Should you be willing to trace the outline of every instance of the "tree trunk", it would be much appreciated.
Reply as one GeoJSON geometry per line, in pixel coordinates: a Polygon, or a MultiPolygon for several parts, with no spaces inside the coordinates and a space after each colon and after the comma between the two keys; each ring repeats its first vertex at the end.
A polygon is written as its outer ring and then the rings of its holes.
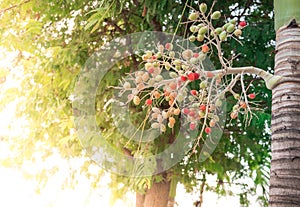
{"type": "Polygon", "coordinates": [[[289,78],[284,82],[279,84],[273,89],[272,108],[272,143],[271,145],[272,155],[270,181],[270,194],[269,207],[293,207],[300,206],[300,29],[296,23],[293,20],[288,27],[282,27],[277,32],[277,53],[275,59],[275,74],[289,78]]]}
{"type": "Polygon", "coordinates": [[[159,183],[153,183],[153,184],[150,189],[148,189],[145,195],[139,194],[136,195],[136,207],[173,207],[172,205],[168,205],[171,182],[169,181],[163,181],[159,183]]]}

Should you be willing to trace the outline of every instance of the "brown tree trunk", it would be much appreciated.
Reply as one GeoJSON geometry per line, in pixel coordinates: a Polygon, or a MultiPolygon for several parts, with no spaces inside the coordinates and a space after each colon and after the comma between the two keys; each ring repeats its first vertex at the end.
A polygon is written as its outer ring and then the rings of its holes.
{"type": "Polygon", "coordinates": [[[139,194],[136,195],[136,207],[173,207],[172,205],[168,205],[169,198],[170,186],[170,181],[162,181],[164,182],[157,183],[153,183],[153,184],[150,189],[148,189],[145,195],[139,194]]]}
{"type": "Polygon", "coordinates": [[[278,85],[273,89],[272,108],[272,145],[271,143],[272,155],[270,181],[270,194],[269,207],[293,207],[300,206],[300,28],[295,24],[289,27],[282,28],[277,31],[277,53],[275,59],[275,74],[287,77],[286,81],[278,85]]]}

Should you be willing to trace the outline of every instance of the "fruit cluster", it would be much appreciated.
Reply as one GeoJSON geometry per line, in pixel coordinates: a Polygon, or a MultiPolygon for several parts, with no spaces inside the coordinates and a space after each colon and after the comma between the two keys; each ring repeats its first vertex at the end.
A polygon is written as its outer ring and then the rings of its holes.
{"type": "Polygon", "coordinates": [[[190,49],[186,49],[179,53],[172,50],[173,44],[167,43],[164,45],[158,45],[156,52],[151,51],[147,51],[142,55],[144,69],[131,74],[124,80],[121,93],[128,92],[128,102],[132,101],[135,106],[143,105],[143,107],[149,111],[149,121],[151,121],[151,127],[155,129],[159,129],[162,134],[169,128],[173,129],[176,123],[185,120],[181,124],[192,130],[196,129],[199,123],[201,123],[206,134],[210,134],[212,129],[220,119],[217,115],[217,107],[219,107],[221,102],[218,98],[219,103],[213,103],[210,100],[216,99],[218,95],[217,90],[221,82],[222,74],[215,73],[212,71],[206,71],[202,68],[201,63],[206,57],[205,51],[205,47],[202,46],[202,51],[196,52],[190,49]],[[214,83],[214,87],[210,86],[214,83]]]}
{"type": "MultiPolygon", "coordinates": [[[[160,130],[163,134],[168,128],[173,129],[177,123],[181,126],[185,126],[190,130],[196,130],[201,126],[201,130],[200,137],[203,133],[210,134],[217,125],[218,127],[220,109],[226,92],[232,92],[238,103],[234,106],[230,115],[231,119],[236,119],[239,112],[243,109],[245,111],[249,109],[249,103],[246,96],[242,99],[238,94],[235,94],[230,87],[225,92],[222,82],[224,75],[226,75],[226,67],[230,67],[230,62],[225,60],[222,56],[221,43],[227,40],[228,37],[238,37],[242,34],[242,30],[247,24],[244,20],[237,24],[237,20],[230,20],[221,27],[214,28],[212,21],[221,18],[222,14],[218,11],[211,11],[207,14],[207,5],[203,3],[199,5],[199,11],[194,12],[189,15],[190,31],[192,33],[187,40],[192,42],[197,41],[201,43],[200,47],[189,48],[178,51],[172,43],[158,44],[155,51],[146,50],[141,57],[143,61],[143,69],[130,74],[122,83],[121,93],[127,92],[128,96],[128,102],[132,102],[136,106],[142,106],[147,112],[146,118],[151,124],[151,128],[160,130]],[[205,68],[203,62],[208,55],[212,54],[214,49],[218,49],[218,55],[224,70],[209,71],[205,68]]],[[[248,99],[255,99],[255,94],[249,94],[248,99]]]]}

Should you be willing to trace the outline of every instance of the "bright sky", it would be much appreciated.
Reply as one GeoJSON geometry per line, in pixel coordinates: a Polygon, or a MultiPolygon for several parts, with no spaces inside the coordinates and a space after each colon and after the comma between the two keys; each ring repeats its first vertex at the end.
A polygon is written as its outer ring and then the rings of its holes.
{"type": "MultiPolygon", "coordinates": [[[[74,189],[61,189],[64,179],[69,176],[70,166],[75,168],[82,163],[82,159],[76,159],[69,161],[63,159],[57,154],[47,160],[46,162],[42,161],[35,163],[25,163],[21,169],[13,168],[8,168],[1,165],[1,160],[10,156],[12,152],[9,148],[9,143],[0,139],[0,206],[11,207],[27,206],[34,207],[60,207],[64,206],[81,207],[130,207],[134,206],[134,195],[129,193],[127,201],[117,201],[115,206],[110,206],[109,201],[111,191],[106,187],[109,180],[108,176],[103,178],[99,189],[91,189],[90,182],[84,175],[78,175],[78,186],[74,189]],[[39,194],[35,193],[36,185],[35,181],[27,180],[24,176],[23,172],[30,172],[34,174],[39,170],[50,166],[56,165],[59,170],[57,174],[49,179],[49,181],[39,194]]],[[[26,120],[16,119],[14,116],[15,103],[11,103],[4,111],[0,113],[0,136],[12,139],[26,133],[26,120]]],[[[208,207],[239,206],[239,198],[229,196],[218,199],[217,195],[213,193],[207,192],[204,195],[204,203],[203,207],[208,207]]],[[[197,200],[197,195],[185,194],[183,187],[179,184],[176,199],[179,207],[192,207],[195,200],[197,200]]],[[[5,53],[0,49],[0,69],[12,68],[12,63],[15,53],[5,53]]],[[[18,76],[18,69],[15,68],[7,78],[6,82],[0,86],[0,90],[3,91],[7,88],[19,85],[14,77],[18,76]]],[[[254,197],[250,206],[255,207],[260,205],[255,203],[254,197]]],[[[233,191],[238,192],[239,188],[232,188],[233,191]]]]}

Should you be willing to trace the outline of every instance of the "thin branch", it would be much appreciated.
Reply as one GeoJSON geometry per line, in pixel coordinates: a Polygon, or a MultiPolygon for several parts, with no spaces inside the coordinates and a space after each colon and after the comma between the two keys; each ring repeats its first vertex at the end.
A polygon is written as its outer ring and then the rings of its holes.
{"type": "Polygon", "coordinates": [[[18,4],[13,5],[7,8],[3,9],[0,10],[0,14],[1,14],[9,10],[13,9],[22,5],[26,3],[30,2],[30,0],[26,0],[18,4]]]}

